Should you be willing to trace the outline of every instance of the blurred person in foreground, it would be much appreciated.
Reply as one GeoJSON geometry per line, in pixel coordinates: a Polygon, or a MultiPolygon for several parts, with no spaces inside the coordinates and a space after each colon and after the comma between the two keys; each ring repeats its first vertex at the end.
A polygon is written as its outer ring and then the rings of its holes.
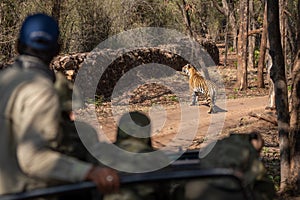
{"type": "Polygon", "coordinates": [[[94,127],[80,120],[75,120],[75,114],[73,110],[79,109],[83,107],[83,102],[80,97],[79,92],[75,85],[70,81],[61,73],[57,71],[56,76],[56,80],[54,86],[57,92],[58,93],[61,111],[60,124],[60,129],[58,136],[58,146],[54,149],[60,152],[69,156],[75,157],[80,160],[92,163],[98,165],[102,165],[97,159],[93,157],[86,147],[91,147],[99,144],[98,137],[98,133],[94,127]]]}
{"type": "MultiPolygon", "coordinates": [[[[149,118],[144,113],[137,111],[133,111],[123,114],[121,117],[118,124],[116,140],[114,144],[115,145],[121,149],[119,150],[140,154],[154,152],[155,150],[152,145],[151,138],[151,122],[149,118]]],[[[105,195],[103,200],[164,200],[169,199],[168,193],[169,189],[167,184],[161,183],[139,183],[137,184],[125,185],[121,187],[119,192],[114,194],[105,195]]],[[[111,165],[122,165],[128,169],[132,169],[141,167],[142,169],[146,165],[150,165],[147,159],[147,155],[144,159],[140,159],[134,156],[133,158],[129,157],[117,159],[110,159],[118,155],[113,156],[108,156],[109,160],[105,161],[111,165]]],[[[155,158],[155,162],[160,162],[164,161],[168,158],[163,154],[159,154],[155,158]]]]}
{"type": "Polygon", "coordinates": [[[117,191],[119,186],[119,177],[115,170],[110,169],[97,166],[63,154],[55,150],[58,144],[59,123],[61,115],[59,100],[58,95],[53,85],[55,78],[54,72],[49,68],[49,64],[53,58],[59,53],[59,46],[58,42],[59,34],[59,30],[58,25],[54,19],[47,15],[38,13],[28,16],[23,23],[19,34],[17,50],[20,55],[17,57],[12,67],[6,69],[0,73],[0,112],[1,116],[0,121],[1,132],[0,137],[0,195],[4,194],[21,192],[37,188],[80,181],[89,180],[93,181],[101,192],[105,193],[109,193],[117,191]]]}
{"type": "Polygon", "coordinates": [[[197,200],[201,199],[212,200],[220,200],[227,199],[236,200],[247,199],[242,187],[246,187],[248,189],[247,194],[252,197],[249,199],[264,200],[272,200],[275,196],[275,190],[274,185],[267,175],[265,167],[259,157],[260,152],[264,144],[264,141],[259,133],[254,132],[249,134],[230,134],[229,136],[219,140],[217,142],[211,151],[205,157],[200,159],[200,165],[202,169],[226,168],[234,170],[239,173],[243,173],[241,186],[234,178],[223,176],[182,181],[180,186],[175,191],[173,195],[173,199],[197,200]]]}
{"type": "MultiPolygon", "coordinates": [[[[58,72],[55,75],[56,80],[54,86],[58,94],[61,111],[60,123],[59,124],[60,130],[57,137],[57,144],[54,150],[64,154],[65,155],[73,157],[82,161],[91,163],[98,166],[103,166],[97,159],[93,157],[91,153],[88,151],[87,147],[91,147],[96,144],[98,145],[98,134],[96,130],[89,124],[79,120],[75,120],[75,115],[74,111],[83,107],[83,102],[80,97],[79,92],[73,83],[66,78],[62,73],[58,72]]],[[[78,200],[85,199],[96,200],[101,199],[102,194],[100,194],[95,188],[90,190],[77,192],[73,193],[69,193],[60,195],[58,199],[65,200],[78,200]]]]}

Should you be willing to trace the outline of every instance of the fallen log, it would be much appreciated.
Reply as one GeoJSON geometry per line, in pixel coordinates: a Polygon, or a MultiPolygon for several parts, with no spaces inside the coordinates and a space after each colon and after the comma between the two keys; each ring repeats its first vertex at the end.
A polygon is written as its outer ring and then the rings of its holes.
{"type": "Polygon", "coordinates": [[[255,118],[266,121],[275,125],[276,127],[278,124],[277,119],[274,117],[269,115],[263,114],[259,114],[252,112],[251,111],[248,115],[255,118]]]}

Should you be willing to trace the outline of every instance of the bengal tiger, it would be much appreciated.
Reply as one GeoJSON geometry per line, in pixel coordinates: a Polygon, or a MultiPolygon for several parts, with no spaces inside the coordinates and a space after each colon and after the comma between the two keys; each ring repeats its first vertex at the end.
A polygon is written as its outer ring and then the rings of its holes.
{"type": "Polygon", "coordinates": [[[198,100],[198,98],[197,93],[201,93],[204,94],[206,100],[209,105],[210,109],[209,109],[208,113],[213,113],[215,112],[214,107],[215,107],[216,95],[216,86],[212,81],[208,80],[205,79],[195,67],[190,64],[186,65],[182,67],[182,72],[189,76],[189,87],[192,94],[192,101],[190,105],[195,105],[198,100]]]}

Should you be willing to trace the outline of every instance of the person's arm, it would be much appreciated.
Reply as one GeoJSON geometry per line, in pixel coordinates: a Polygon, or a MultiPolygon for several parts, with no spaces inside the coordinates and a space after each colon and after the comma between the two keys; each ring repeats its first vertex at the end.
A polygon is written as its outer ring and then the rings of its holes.
{"type": "Polygon", "coordinates": [[[15,132],[17,133],[17,156],[20,167],[23,172],[30,176],[42,179],[46,181],[55,180],[74,182],[85,180],[93,180],[103,192],[110,192],[115,190],[119,185],[117,174],[114,170],[108,169],[104,170],[97,167],[93,167],[92,164],[80,161],[74,158],[64,155],[52,150],[50,147],[56,144],[57,134],[59,123],[59,112],[60,114],[58,98],[53,88],[46,83],[42,83],[38,84],[34,83],[24,85],[16,97],[13,116],[15,132]],[[114,177],[115,180],[110,182],[106,180],[106,176],[110,176],[114,177]]]}
{"type": "Polygon", "coordinates": [[[51,150],[50,146],[56,145],[57,134],[59,123],[59,105],[58,98],[54,90],[49,83],[45,81],[35,82],[26,84],[19,90],[15,100],[14,112],[13,115],[15,132],[18,134],[17,155],[20,166],[23,172],[31,176],[49,180],[60,180],[74,182],[84,180],[85,176],[92,166],[91,164],[85,163],[51,150]]]}

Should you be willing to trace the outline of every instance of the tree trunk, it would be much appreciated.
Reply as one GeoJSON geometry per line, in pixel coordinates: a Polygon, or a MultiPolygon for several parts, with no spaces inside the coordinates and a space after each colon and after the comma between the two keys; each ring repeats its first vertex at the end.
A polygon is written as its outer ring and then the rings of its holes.
{"type": "Polygon", "coordinates": [[[234,5],[235,4],[231,1],[230,0],[229,7],[229,20],[230,26],[232,30],[233,38],[233,46],[236,51],[237,49],[238,29],[235,15],[234,8],[235,10],[234,5]]]}
{"type": "Polygon", "coordinates": [[[237,46],[238,34],[238,29],[235,15],[234,8],[235,10],[234,2],[232,1],[227,2],[227,0],[222,0],[222,7],[219,6],[218,2],[219,1],[213,0],[213,3],[216,9],[221,13],[227,18],[228,16],[227,22],[229,25],[231,29],[231,32],[233,36],[233,46],[236,51],[238,47],[237,46]]]}
{"type": "MultiPolygon", "coordinates": [[[[248,63],[247,65],[249,69],[254,69],[255,67],[255,60],[254,56],[255,46],[255,35],[248,35],[248,63]]],[[[254,5],[253,0],[249,0],[249,22],[248,33],[253,30],[255,30],[255,24],[253,16],[254,18],[254,5]]]]}
{"type": "Polygon", "coordinates": [[[280,22],[281,40],[282,44],[283,54],[285,65],[286,67],[287,65],[286,61],[287,55],[287,18],[285,12],[287,9],[287,1],[285,0],[279,0],[279,11],[280,15],[279,18],[280,22]]]}
{"type": "Polygon", "coordinates": [[[255,61],[255,55],[254,57],[255,49],[255,41],[256,39],[254,35],[250,35],[252,36],[249,36],[248,47],[248,63],[247,65],[249,69],[253,69],[256,68],[255,61]]]}
{"type": "Polygon", "coordinates": [[[279,5],[278,0],[267,0],[267,8],[268,30],[268,34],[270,46],[270,53],[272,60],[273,65],[271,69],[270,76],[274,83],[275,91],[275,101],[277,113],[278,127],[279,137],[280,155],[281,177],[280,190],[285,191],[287,187],[287,183],[289,179],[290,159],[289,133],[289,123],[290,119],[289,114],[288,103],[287,84],[285,74],[285,68],[283,55],[281,43],[281,39],[279,23],[279,5]]]}
{"type": "Polygon", "coordinates": [[[300,182],[300,176],[299,172],[300,166],[300,91],[300,51],[298,51],[297,57],[293,69],[292,88],[291,99],[292,103],[291,110],[291,119],[290,123],[291,131],[291,141],[292,139],[291,146],[291,177],[292,185],[297,185],[298,190],[299,190],[300,182]]]}
{"type": "Polygon", "coordinates": [[[183,17],[186,29],[186,30],[190,36],[193,36],[193,34],[191,26],[191,22],[189,13],[188,9],[185,8],[187,8],[187,4],[185,0],[182,0],[182,3],[181,4],[177,2],[177,5],[181,11],[181,13],[183,17]]]}
{"type": "Polygon", "coordinates": [[[259,88],[263,88],[265,87],[263,73],[265,66],[265,62],[267,43],[267,3],[265,0],[264,11],[263,28],[261,39],[260,48],[260,52],[258,64],[258,70],[257,68],[258,74],[257,81],[257,85],[259,88]]]}
{"type": "Polygon", "coordinates": [[[298,5],[297,34],[297,47],[298,51],[293,68],[292,75],[293,75],[292,80],[291,103],[291,117],[290,121],[291,135],[291,166],[290,170],[291,176],[291,181],[292,187],[293,189],[295,185],[298,189],[297,193],[298,192],[299,194],[300,182],[300,176],[299,172],[300,166],[300,91],[300,36],[300,0],[298,0],[298,5]]]}
{"type": "Polygon", "coordinates": [[[228,36],[229,20],[229,15],[227,15],[226,18],[226,22],[225,37],[225,45],[224,60],[224,65],[226,68],[227,64],[228,50],[228,36]]]}
{"type": "Polygon", "coordinates": [[[241,1],[240,2],[240,29],[238,39],[238,62],[237,79],[237,83],[236,87],[240,89],[238,90],[243,90],[247,89],[248,84],[247,81],[247,63],[248,38],[248,0],[243,0],[241,1]]]}
{"type": "Polygon", "coordinates": [[[300,49],[300,20],[299,22],[300,16],[300,0],[298,0],[297,9],[298,13],[298,17],[297,22],[298,22],[297,25],[297,29],[296,38],[297,36],[296,43],[296,47],[298,52],[300,49]]]}

